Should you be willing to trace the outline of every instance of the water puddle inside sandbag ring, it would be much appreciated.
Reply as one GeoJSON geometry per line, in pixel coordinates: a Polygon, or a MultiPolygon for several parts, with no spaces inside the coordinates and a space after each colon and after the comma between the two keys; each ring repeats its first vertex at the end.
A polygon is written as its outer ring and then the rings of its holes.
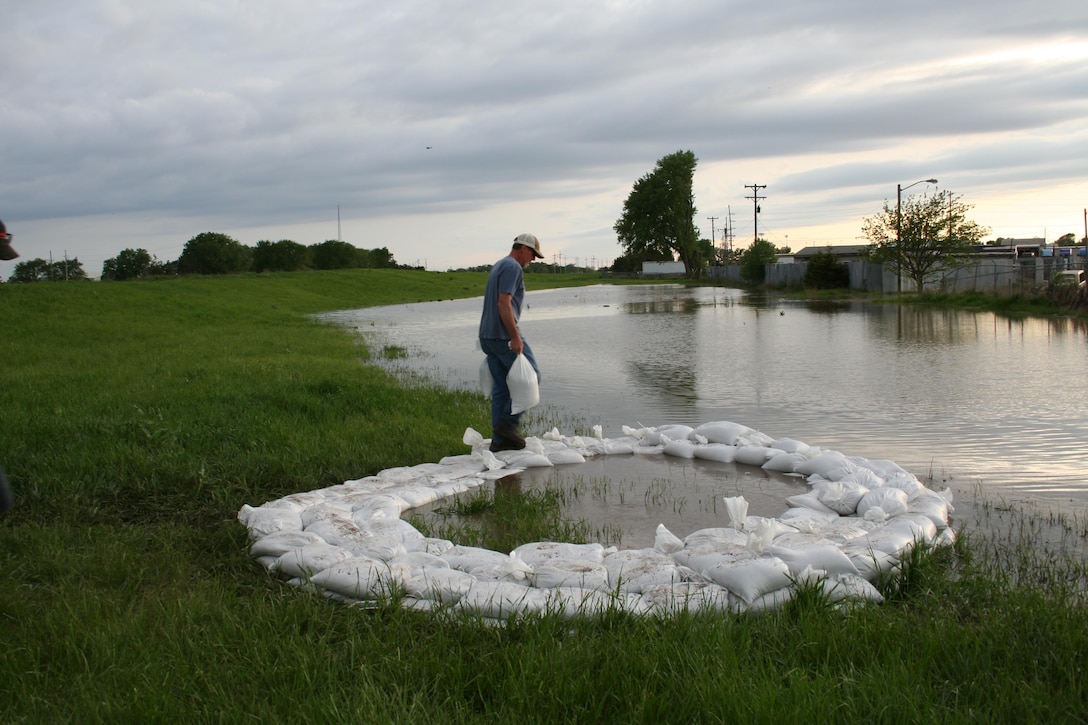
{"type": "Polygon", "coordinates": [[[583,463],[535,467],[491,481],[478,488],[405,512],[404,519],[440,538],[457,539],[457,532],[466,529],[500,535],[503,524],[492,520],[488,505],[477,513],[472,505],[473,501],[514,497],[524,499],[549,491],[559,503],[560,515],[578,539],[622,549],[640,549],[654,546],[658,524],[681,538],[698,529],[722,527],[731,525],[724,503],[725,498],[744,497],[750,516],[777,518],[789,507],[787,497],[809,491],[809,484],[799,475],[767,471],[756,466],[666,456],[662,454],[622,454],[590,457],[583,463]]]}

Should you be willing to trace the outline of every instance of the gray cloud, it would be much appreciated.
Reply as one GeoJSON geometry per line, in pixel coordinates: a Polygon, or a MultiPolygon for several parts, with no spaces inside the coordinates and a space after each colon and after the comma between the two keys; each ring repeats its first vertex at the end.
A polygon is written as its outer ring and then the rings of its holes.
{"type": "MultiPolygon", "coordinates": [[[[629,185],[665,153],[691,148],[704,165],[764,163],[779,200],[797,198],[788,223],[833,219],[834,209],[808,207],[799,200],[827,191],[849,218],[880,189],[936,168],[961,188],[1076,179],[1088,136],[1088,10],[1080,2],[922,2],[887,7],[854,1],[773,4],[641,1],[525,3],[412,1],[391,5],[372,2],[146,3],[135,0],[40,0],[34,3],[2,2],[9,31],[0,52],[0,89],[6,102],[0,121],[0,217],[28,222],[95,216],[192,218],[194,235],[208,226],[240,227],[311,222],[339,203],[359,217],[479,212],[510,202],[553,199],[557,208],[597,194],[616,193],[615,214],[629,185]],[[903,158],[897,148],[929,139],[933,150],[903,158]],[[1046,57],[1045,48],[1061,44],[1070,55],[1046,57]],[[802,160],[839,154],[840,162],[802,160]]],[[[614,218],[598,218],[565,230],[571,239],[606,238],[614,218]]],[[[745,181],[724,179],[742,206],[745,181]]]]}

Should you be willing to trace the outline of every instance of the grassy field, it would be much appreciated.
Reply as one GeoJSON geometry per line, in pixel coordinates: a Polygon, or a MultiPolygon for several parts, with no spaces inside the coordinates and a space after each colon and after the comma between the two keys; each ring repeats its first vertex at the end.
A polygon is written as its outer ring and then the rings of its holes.
{"type": "MultiPolygon", "coordinates": [[[[472,296],[482,293],[483,274],[361,270],[126,283],[2,285],[0,459],[16,491],[17,506],[0,521],[0,723],[127,722],[922,722],[1084,722],[1088,717],[1088,613],[1081,592],[1083,561],[1039,556],[1032,540],[990,541],[983,534],[963,536],[956,548],[910,561],[902,580],[884,585],[885,605],[837,610],[803,596],[780,612],[760,616],[639,619],[616,614],[585,622],[531,617],[500,627],[390,608],[366,610],[333,603],[268,577],[248,555],[246,533],[235,517],[240,507],[463,451],[463,429],[488,430],[487,401],[475,393],[402,385],[365,361],[374,354],[338,328],[313,321],[309,314],[337,309],[472,296]]],[[[529,276],[529,288],[598,282],[589,276],[529,276]]],[[[556,536],[573,529],[555,520],[556,536]]],[[[527,541],[550,533],[534,528],[527,541]]]]}

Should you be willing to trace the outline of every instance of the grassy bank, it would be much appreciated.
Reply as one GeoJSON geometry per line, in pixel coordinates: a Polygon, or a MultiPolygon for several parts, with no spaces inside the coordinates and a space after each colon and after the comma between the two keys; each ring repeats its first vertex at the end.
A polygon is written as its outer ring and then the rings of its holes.
{"type": "MultiPolygon", "coordinates": [[[[394,610],[364,610],[331,603],[269,578],[248,555],[244,530],[234,517],[240,507],[463,451],[464,427],[487,430],[487,402],[474,393],[401,386],[376,367],[359,364],[373,354],[337,328],[312,321],[308,314],[336,309],[479,295],[484,275],[388,271],[356,271],[127,283],[0,285],[5,322],[0,341],[6,383],[0,390],[0,458],[18,495],[17,507],[0,521],[0,722],[557,722],[911,722],[940,718],[958,722],[1076,722],[1088,717],[1084,671],[1088,640],[1088,615],[1073,585],[1081,575],[1077,562],[1032,559],[1029,541],[1014,578],[968,536],[956,549],[913,562],[901,584],[887,584],[885,605],[834,611],[804,598],[782,611],[759,617],[688,616],[662,621],[613,616],[593,621],[522,620],[502,629],[394,610]]],[[[596,282],[592,277],[529,277],[529,287],[596,282]]]]}

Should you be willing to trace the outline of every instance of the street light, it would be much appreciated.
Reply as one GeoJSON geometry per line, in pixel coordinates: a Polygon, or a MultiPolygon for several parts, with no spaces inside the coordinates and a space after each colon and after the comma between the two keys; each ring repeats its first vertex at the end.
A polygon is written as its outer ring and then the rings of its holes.
{"type": "Polygon", "coordinates": [[[902,268],[903,258],[901,242],[901,199],[902,191],[922,183],[935,184],[939,183],[936,178],[917,181],[905,187],[897,184],[897,269],[897,294],[901,294],[902,284],[902,268]]]}

